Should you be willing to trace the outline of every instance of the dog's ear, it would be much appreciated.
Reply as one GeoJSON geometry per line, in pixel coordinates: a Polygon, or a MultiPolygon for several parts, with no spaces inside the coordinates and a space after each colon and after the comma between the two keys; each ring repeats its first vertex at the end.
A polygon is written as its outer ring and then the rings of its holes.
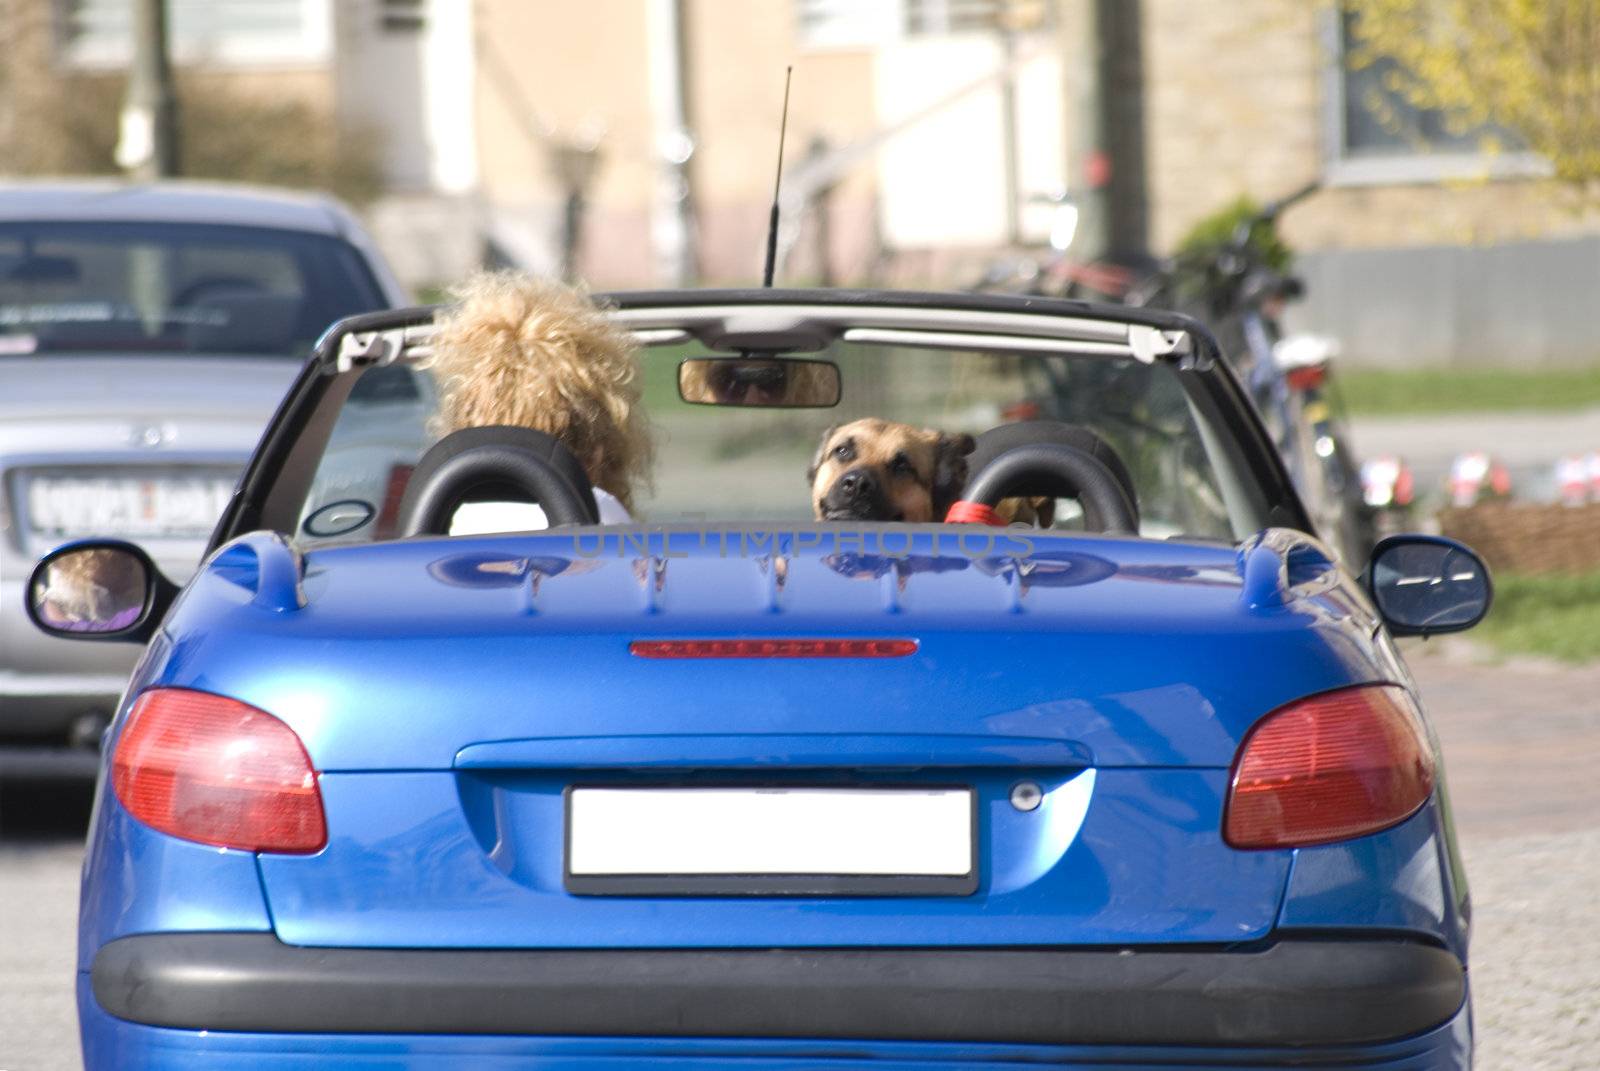
{"type": "Polygon", "coordinates": [[[807,470],[806,477],[808,485],[814,485],[816,476],[824,460],[829,443],[834,435],[842,425],[836,424],[826,429],[822,434],[818,447],[807,470]]]}
{"type": "Polygon", "coordinates": [[[967,456],[976,448],[973,436],[964,433],[953,435],[939,433],[935,446],[935,464],[931,492],[934,522],[942,521],[950,505],[957,501],[967,481],[968,473],[967,456]]]}

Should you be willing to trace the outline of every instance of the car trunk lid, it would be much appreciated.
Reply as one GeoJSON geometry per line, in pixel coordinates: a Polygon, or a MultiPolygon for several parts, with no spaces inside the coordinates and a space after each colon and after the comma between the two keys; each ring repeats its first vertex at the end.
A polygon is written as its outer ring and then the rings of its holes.
{"type": "Polygon", "coordinates": [[[183,663],[207,666],[207,683],[280,716],[299,733],[321,774],[331,843],[316,857],[261,856],[261,870],[279,934],[290,943],[429,946],[1024,944],[1250,940],[1269,930],[1288,869],[1288,852],[1234,852],[1218,834],[1229,761],[1248,726],[1275,706],[1307,692],[1349,683],[1356,658],[1330,640],[1338,617],[1361,612],[1337,587],[1313,599],[1252,607],[1235,550],[1126,539],[1034,537],[1025,554],[967,553],[927,531],[894,556],[807,530],[750,553],[723,550],[714,537],[655,540],[619,554],[565,535],[398,543],[309,554],[302,579],[272,579],[230,550],[191,594],[212,612],[236,604],[229,626],[197,636],[183,663]],[[568,807],[573,788],[962,792],[971,800],[974,878],[969,890],[746,888],[747,897],[649,884],[624,896],[596,894],[568,873],[568,807]],[[636,639],[901,638],[917,645],[904,657],[642,658],[629,649],[636,639]],[[1019,784],[1040,798],[1033,810],[1012,801],[1019,784]],[[266,587],[296,585],[294,599],[266,587]]]}

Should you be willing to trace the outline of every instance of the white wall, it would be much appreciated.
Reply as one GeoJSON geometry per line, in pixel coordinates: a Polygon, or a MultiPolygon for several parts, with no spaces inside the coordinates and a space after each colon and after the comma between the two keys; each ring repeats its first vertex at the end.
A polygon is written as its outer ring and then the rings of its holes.
{"type": "Polygon", "coordinates": [[[380,0],[347,0],[338,4],[336,73],[341,114],[348,122],[376,127],[385,139],[385,177],[395,192],[460,194],[472,191],[478,182],[474,131],[472,5],[462,0],[429,0],[423,6],[423,27],[416,30],[385,29],[380,0]]]}
{"type": "MultiPolygon", "coordinates": [[[[997,245],[1005,242],[1006,203],[1002,100],[999,78],[992,77],[1002,65],[1000,43],[991,36],[976,34],[904,41],[884,46],[875,57],[875,102],[879,120],[886,127],[910,124],[886,142],[879,155],[878,174],[885,239],[895,249],[997,245]],[[919,120],[917,116],[953,96],[958,97],[919,120]]],[[[1017,79],[1019,172],[1022,196],[1056,191],[1064,185],[1063,107],[1059,58],[1040,54],[1021,63],[1017,79]]],[[[1025,240],[1043,241],[1048,232],[1048,210],[1029,207],[1022,216],[1025,240]]]]}
{"type": "Polygon", "coordinates": [[[478,165],[475,135],[473,5],[467,0],[425,0],[420,29],[385,28],[381,0],[338,0],[335,18],[335,74],[341,118],[349,127],[376,128],[383,141],[383,164],[387,193],[366,212],[372,233],[403,283],[412,289],[456,282],[479,263],[484,249],[485,213],[477,198],[478,165]]]}

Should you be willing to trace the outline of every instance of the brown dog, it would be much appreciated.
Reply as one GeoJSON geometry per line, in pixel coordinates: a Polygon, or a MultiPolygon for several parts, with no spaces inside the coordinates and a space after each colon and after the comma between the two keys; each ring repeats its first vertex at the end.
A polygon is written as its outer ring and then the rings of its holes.
{"type": "Polygon", "coordinates": [[[1003,498],[995,507],[995,512],[1007,526],[1020,525],[1043,528],[1050,528],[1054,523],[1056,500],[1047,497],[1003,498]]]}
{"type": "Polygon", "coordinates": [[[974,439],[967,434],[948,435],[937,430],[869,418],[834,427],[825,432],[809,471],[815,517],[819,520],[842,520],[918,522],[941,521],[967,481],[966,455],[974,449],[974,439]]]}

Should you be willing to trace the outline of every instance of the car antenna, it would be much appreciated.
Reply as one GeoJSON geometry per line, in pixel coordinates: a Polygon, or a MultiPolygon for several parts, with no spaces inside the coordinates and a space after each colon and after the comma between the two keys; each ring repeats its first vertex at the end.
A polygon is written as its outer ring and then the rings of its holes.
{"type": "Polygon", "coordinates": [[[781,184],[783,153],[786,129],[790,84],[792,77],[792,64],[786,68],[785,88],[778,149],[777,172],[774,189],[774,196],[770,214],[768,239],[766,250],[763,283],[763,288],[771,288],[773,284],[778,233],[779,217],[779,192],[781,184]]]}

